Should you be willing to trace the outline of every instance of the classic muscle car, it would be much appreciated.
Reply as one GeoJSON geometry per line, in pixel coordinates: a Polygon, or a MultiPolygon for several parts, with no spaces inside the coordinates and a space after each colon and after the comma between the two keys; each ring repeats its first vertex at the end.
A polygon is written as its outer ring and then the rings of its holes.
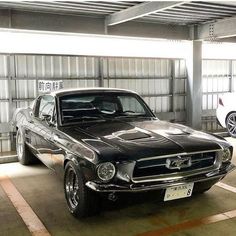
{"type": "Polygon", "coordinates": [[[159,120],[140,96],[134,92],[120,89],[95,88],[91,89],[84,89],[64,90],[38,96],[30,108],[20,109],[15,113],[13,121],[17,131],[16,139],[19,162],[25,165],[32,163],[37,156],[45,165],[59,173],[64,179],[65,197],[70,211],[74,216],[82,217],[97,213],[100,206],[100,197],[106,195],[110,200],[115,199],[118,192],[133,192],[157,190],[162,194],[165,201],[191,196],[193,192],[204,192],[235,168],[231,161],[233,149],[231,145],[222,138],[212,134],[203,133],[182,125],[159,120]]]}

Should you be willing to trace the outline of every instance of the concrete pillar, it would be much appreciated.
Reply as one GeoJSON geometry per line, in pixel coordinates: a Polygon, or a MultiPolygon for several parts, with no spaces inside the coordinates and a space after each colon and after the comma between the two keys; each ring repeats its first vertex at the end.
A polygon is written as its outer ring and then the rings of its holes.
{"type": "Polygon", "coordinates": [[[190,43],[189,54],[187,57],[186,63],[187,69],[188,78],[187,83],[187,103],[186,101],[187,125],[188,125],[196,129],[201,130],[202,107],[202,42],[200,41],[193,41],[191,42],[190,43]]]}

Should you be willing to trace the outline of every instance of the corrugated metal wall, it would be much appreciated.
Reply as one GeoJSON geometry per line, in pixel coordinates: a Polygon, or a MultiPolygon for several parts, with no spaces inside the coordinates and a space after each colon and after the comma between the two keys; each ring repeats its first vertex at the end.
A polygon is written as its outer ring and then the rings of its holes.
{"type": "Polygon", "coordinates": [[[236,91],[235,83],[234,82],[236,78],[236,61],[228,60],[203,60],[202,75],[203,73],[203,93],[202,106],[203,110],[202,123],[202,129],[211,131],[218,130],[222,130],[222,127],[217,124],[216,118],[215,114],[218,102],[219,95],[229,92],[236,91]]]}
{"type": "Polygon", "coordinates": [[[106,58],[104,65],[104,87],[110,87],[121,88],[133,90],[139,93],[145,100],[153,110],[155,113],[168,112],[173,111],[173,93],[175,93],[175,105],[176,103],[175,111],[184,111],[185,109],[186,76],[185,60],[156,59],[144,59],[136,58],[138,59],[124,58],[106,58]],[[174,76],[174,85],[172,80],[174,76]]]}
{"type": "MultiPolygon", "coordinates": [[[[8,70],[9,72],[8,65],[8,59],[6,55],[0,55],[0,124],[6,124],[10,121],[9,106],[9,95],[8,76],[8,70]]],[[[0,131],[0,152],[3,151],[9,151],[11,147],[10,142],[10,134],[7,132],[1,133],[0,131]]]]}
{"type": "MultiPolygon", "coordinates": [[[[2,125],[9,122],[15,109],[19,107],[26,107],[38,94],[37,80],[41,79],[46,80],[63,80],[64,84],[64,88],[77,87],[96,87],[100,86],[122,88],[133,90],[141,94],[153,110],[156,113],[162,118],[172,120],[184,121],[185,117],[186,74],[186,69],[185,60],[179,59],[155,59],[133,58],[109,58],[70,56],[30,55],[0,55],[0,134],[2,125]]],[[[4,133],[0,139],[0,152],[5,151],[9,151],[11,147],[10,139],[12,139],[9,133],[4,133]]]]}

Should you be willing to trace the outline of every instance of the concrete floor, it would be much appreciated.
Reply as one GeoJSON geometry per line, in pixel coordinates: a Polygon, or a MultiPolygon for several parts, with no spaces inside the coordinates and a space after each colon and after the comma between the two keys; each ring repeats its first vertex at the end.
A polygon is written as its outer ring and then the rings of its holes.
{"type": "MultiPolygon", "coordinates": [[[[51,235],[65,236],[69,235],[92,236],[92,235],[101,236],[109,235],[135,236],[140,235],[144,236],[153,235],[159,235],[158,230],[187,221],[195,219],[199,219],[236,209],[236,194],[232,192],[216,186],[212,187],[207,193],[193,196],[194,197],[164,203],[156,193],[151,193],[144,195],[126,195],[114,203],[105,201],[103,204],[103,211],[99,216],[88,218],[84,220],[79,220],[72,217],[67,209],[61,180],[51,171],[42,165],[26,167],[16,163],[0,164],[0,174],[7,174],[15,186],[42,222],[51,235]],[[154,231],[151,233],[146,233],[150,231],[154,231]]],[[[0,188],[0,236],[9,235],[18,236],[31,235],[25,224],[1,187],[0,188]]],[[[171,235],[184,235],[193,236],[198,235],[223,236],[236,235],[236,218],[232,218],[215,223],[198,226],[190,229],[181,229],[171,235]]],[[[236,188],[236,170],[226,177],[222,182],[227,184],[236,188]]],[[[234,144],[236,149],[236,140],[230,139],[228,140],[234,144]]],[[[236,155],[234,155],[234,162],[236,165],[236,155]]]]}

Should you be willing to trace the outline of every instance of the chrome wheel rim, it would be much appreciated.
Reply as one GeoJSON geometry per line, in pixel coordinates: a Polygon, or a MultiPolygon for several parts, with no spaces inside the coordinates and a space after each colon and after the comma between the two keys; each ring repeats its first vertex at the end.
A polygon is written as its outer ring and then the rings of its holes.
{"type": "Polygon", "coordinates": [[[72,208],[76,208],[78,206],[79,202],[79,189],[78,178],[75,172],[71,167],[67,172],[66,175],[65,181],[65,185],[66,195],[70,205],[72,208]]]}
{"type": "Polygon", "coordinates": [[[24,144],[22,134],[19,132],[18,131],[17,138],[17,150],[18,158],[21,159],[22,159],[23,153],[24,144]]]}
{"type": "Polygon", "coordinates": [[[227,129],[231,136],[235,136],[236,138],[236,113],[232,113],[232,115],[231,113],[227,120],[227,129]]]}

